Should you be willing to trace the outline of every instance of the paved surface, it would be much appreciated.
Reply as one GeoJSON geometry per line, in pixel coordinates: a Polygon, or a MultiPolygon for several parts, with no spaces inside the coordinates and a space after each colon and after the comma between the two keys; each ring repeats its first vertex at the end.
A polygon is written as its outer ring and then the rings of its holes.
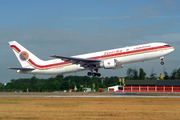
{"type": "Polygon", "coordinates": [[[134,94],[118,93],[112,93],[114,94],[106,95],[0,95],[0,97],[55,97],[53,98],[62,97],[84,97],[88,98],[86,97],[102,98],[114,97],[115,98],[121,98],[126,97],[127,99],[127,97],[131,98],[129,97],[142,98],[180,98],[180,96],[166,96],[150,95],[140,95],[134,94]]]}

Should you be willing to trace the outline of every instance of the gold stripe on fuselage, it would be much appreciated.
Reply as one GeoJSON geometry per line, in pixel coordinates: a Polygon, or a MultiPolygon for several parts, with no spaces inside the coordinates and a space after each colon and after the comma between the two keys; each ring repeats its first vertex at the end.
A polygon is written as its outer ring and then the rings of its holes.
{"type": "MultiPolygon", "coordinates": [[[[130,52],[134,52],[132,51],[127,51],[130,53],[120,55],[113,54],[109,54],[112,56],[109,57],[101,58],[101,60],[105,60],[115,58],[124,57],[131,56],[135,55],[148,53],[153,52],[161,51],[171,49],[173,49],[173,47],[169,47],[167,48],[163,48],[151,50],[143,50],[143,49],[138,52],[132,53],[130,52]]],[[[75,64],[69,63],[62,65],[60,65],[48,67],[40,68],[33,65],[28,61],[29,64],[35,68],[39,70],[46,70],[56,68],[62,68],[68,66],[74,65],[75,64]]]]}

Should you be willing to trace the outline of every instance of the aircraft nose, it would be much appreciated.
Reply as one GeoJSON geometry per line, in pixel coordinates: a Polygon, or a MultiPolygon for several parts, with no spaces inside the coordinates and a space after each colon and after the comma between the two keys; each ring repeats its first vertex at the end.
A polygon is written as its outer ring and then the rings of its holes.
{"type": "Polygon", "coordinates": [[[175,49],[175,48],[171,46],[172,47],[171,51],[172,53],[175,49]]]}

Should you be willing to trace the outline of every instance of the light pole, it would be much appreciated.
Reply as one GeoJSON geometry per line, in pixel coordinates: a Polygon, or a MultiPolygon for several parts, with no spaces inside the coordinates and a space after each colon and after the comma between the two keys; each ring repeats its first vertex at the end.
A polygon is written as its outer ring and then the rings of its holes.
{"type": "Polygon", "coordinates": [[[71,79],[67,80],[69,81],[69,86],[70,84],[71,79]]]}
{"type": "Polygon", "coordinates": [[[101,80],[102,84],[103,86],[103,82],[104,78],[102,76],[102,82],[101,80]]]}

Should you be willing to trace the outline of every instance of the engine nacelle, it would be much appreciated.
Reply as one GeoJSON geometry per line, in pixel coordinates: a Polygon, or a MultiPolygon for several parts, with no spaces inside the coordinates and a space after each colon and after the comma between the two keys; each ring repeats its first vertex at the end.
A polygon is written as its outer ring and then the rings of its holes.
{"type": "Polygon", "coordinates": [[[108,59],[110,60],[106,60],[100,63],[100,67],[104,67],[106,69],[112,69],[117,66],[116,61],[115,59],[108,59]]]}

